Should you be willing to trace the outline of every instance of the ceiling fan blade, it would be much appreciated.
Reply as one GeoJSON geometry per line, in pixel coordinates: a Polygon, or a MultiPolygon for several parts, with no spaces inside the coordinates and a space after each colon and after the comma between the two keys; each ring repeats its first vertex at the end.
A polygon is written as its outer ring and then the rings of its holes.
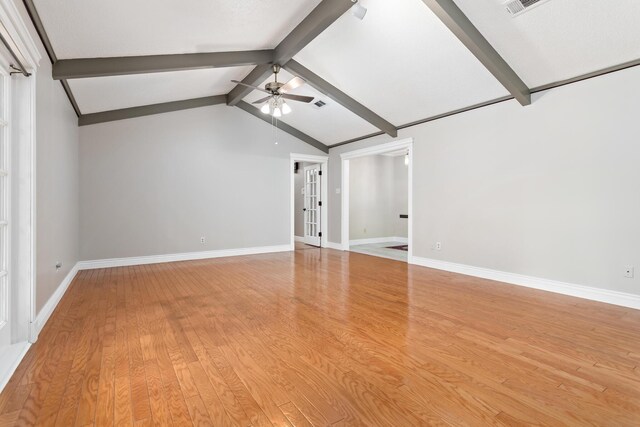
{"type": "Polygon", "coordinates": [[[252,104],[260,104],[270,99],[273,96],[268,96],[266,97],[265,97],[253,102],[252,104]]]}
{"type": "Polygon", "coordinates": [[[308,103],[312,102],[314,99],[314,97],[298,95],[288,94],[282,94],[281,97],[289,100],[308,103]]]}
{"type": "Polygon", "coordinates": [[[267,93],[271,95],[272,94],[268,91],[262,88],[244,83],[236,80],[231,80],[231,82],[241,85],[249,87],[262,92],[267,93]]]}
{"type": "Polygon", "coordinates": [[[298,77],[294,77],[279,89],[279,92],[282,94],[289,92],[305,84],[306,83],[302,78],[298,77]]]}

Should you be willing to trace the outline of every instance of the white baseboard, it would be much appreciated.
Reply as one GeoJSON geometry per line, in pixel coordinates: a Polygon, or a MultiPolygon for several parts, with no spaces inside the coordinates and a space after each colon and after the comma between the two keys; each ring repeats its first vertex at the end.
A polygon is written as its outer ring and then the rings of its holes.
{"type": "Polygon", "coordinates": [[[1,393],[22,360],[32,343],[25,341],[20,343],[14,344],[2,349],[0,353],[0,393],[1,393]]]}
{"type": "Polygon", "coordinates": [[[299,242],[305,243],[304,242],[304,237],[298,236],[294,236],[294,241],[299,242]]]}
{"type": "Polygon", "coordinates": [[[326,243],[326,248],[334,249],[339,250],[344,250],[342,246],[342,244],[328,241],[326,243]]]}
{"type": "Polygon", "coordinates": [[[37,315],[34,323],[31,323],[29,332],[30,336],[30,342],[35,342],[40,332],[48,320],[60,301],[79,270],[79,263],[76,263],[65,277],[37,315]]]}
{"type": "Polygon", "coordinates": [[[79,270],[85,270],[103,268],[149,264],[183,261],[235,256],[260,254],[291,251],[291,246],[287,243],[286,245],[268,246],[248,248],[244,248],[217,250],[197,252],[182,253],[159,255],[119,258],[105,259],[82,261],[78,263],[79,270]]]}
{"type": "Polygon", "coordinates": [[[400,237],[394,236],[396,237],[384,237],[372,238],[362,239],[350,240],[349,243],[350,246],[358,245],[382,243],[389,242],[408,243],[408,238],[404,237],[400,237]]]}
{"type": "Polygon", "coordinates": [[[640,295],[632,294],[557,281],[478,267],[438,260],[413,256],[408,263],[422,266],[466,275],[488,279],[520,286],[562,294],[631,308],[640,309],[640,295]]]}
{"type": "Polygon", "coordinates": [[[391,241],[396,242],[407,244],[408,244],[408,238],[406,237],[400,237],[396,236],[392,238],[393,240],[391,241]]]}

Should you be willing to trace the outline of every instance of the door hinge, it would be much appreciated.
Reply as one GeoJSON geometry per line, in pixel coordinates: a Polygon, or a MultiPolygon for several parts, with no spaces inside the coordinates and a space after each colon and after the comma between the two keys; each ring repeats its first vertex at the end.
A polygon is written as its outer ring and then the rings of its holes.
{"type": "Polygon", "coordinates": [[[322,201],[319,201],[318,204],[318,206],[322,206],[322,201]]]}
{"type": "Polygon", "coordinates": [[[318,235],[320,237],[322,237],[322,232],[319,232],[318,235]]]}
{"type": "Polygon", "coordinates": [[[322,175],[322,170],[319,170],[318,175],[322,175]]]}

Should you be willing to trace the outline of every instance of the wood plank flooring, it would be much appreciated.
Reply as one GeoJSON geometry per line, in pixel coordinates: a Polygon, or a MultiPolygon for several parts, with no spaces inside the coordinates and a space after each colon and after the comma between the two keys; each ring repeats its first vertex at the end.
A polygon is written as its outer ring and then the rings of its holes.
{"type": "Polygon", "coordinates": [[[80,272],[0,397],[0,425],[103,426],[119,425],[306,426],[523,425],[640,426],[640,311],[577,299],[420,267],[355,253],[326,250],[305,250],[296,252],[85,271],[80,272]]]}

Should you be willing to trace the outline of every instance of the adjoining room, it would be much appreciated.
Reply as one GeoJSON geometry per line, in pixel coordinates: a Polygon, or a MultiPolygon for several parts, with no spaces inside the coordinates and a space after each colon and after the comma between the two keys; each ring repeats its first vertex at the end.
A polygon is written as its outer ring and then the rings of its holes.
{"type": "Polygon", "coordinates": [[[408,171],[409,158],[406,148],[392,152],[355,158],[350,161],[349,186],[349,251],[394,259],[407,262],[408,246],[408,171]]]}

